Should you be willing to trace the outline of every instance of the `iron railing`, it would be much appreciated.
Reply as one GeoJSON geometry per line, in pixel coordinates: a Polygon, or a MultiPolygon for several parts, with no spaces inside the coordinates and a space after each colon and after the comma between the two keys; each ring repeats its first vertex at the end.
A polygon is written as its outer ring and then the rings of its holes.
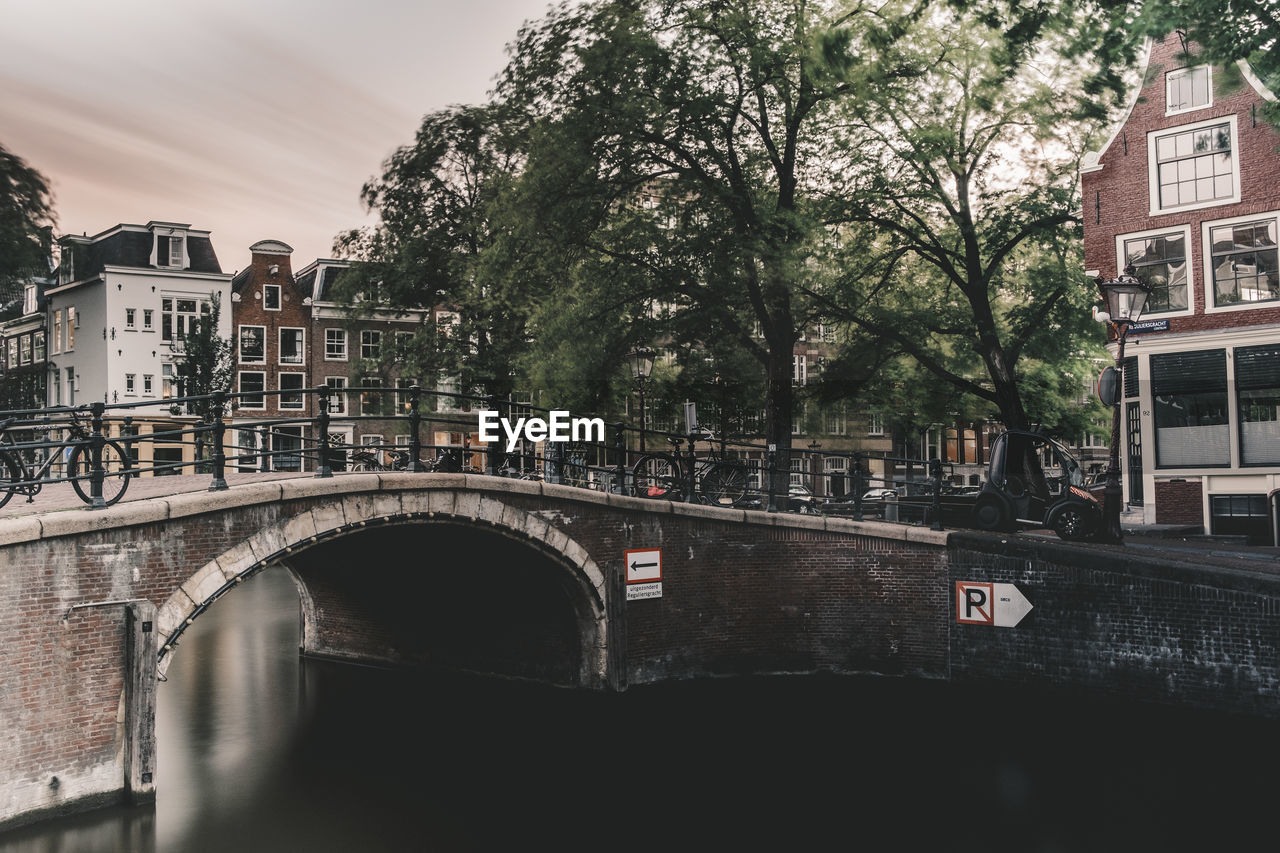
{"type": "MultiPolygon", "coordinates": [[[[212,394],[122,403],[0,412],[0,422],[12,418],[0,449],[38,463],[53,449],[67,444],[43,437],[69,428],[71,418],[88,418],[93,467],[72,473],[64,462],[50,466],[44,482],[89,481],[93,507],[100,506],[104,479],[120,475],[104,468],[100,451],[111,440],[124,447],[131,461],[130,477],[186,473],[209,474],[211,490],[226,489],[228,471],[294,471],[324,478],[346,470],[456,471],[523,478],[656,499],[709,503],[772,512],[823,513],[861,520],[875,518],[941,528],[951,484],[944,476],[945,463],[866,452],[791,448],[788,470],[780,471],[780,453],[762,441],[711,434],[697,429],[691,434],[645,429],[643,455],[638,428],[601,418],[605,436],[561,442],[519,439],[509,452],[504,431],[496,442],[474,443],[478,410],[493,411],[512,424],[522,417],[550,420],[553,411],[518,401],[410,387],[354,386],[341,389],[321,388],[212,394]],[[460,436],[460,441],[422,441],[423,429],[460,436]],[[259,416],[269,398],[276,398],[275,415],[259,416]],[[357,436],[356,427],[375,424],[381,431],[357,436]],[[896,473],[871,474],[871,464],[896,473]],[[353,414],[351,402],[360,397],[360,414],[353,414]],[[207,419],[191,414],[202,409],[210,413],[207,419]],[[334,438],[349,431],[352,441],[334,438]]],[[[5,488],[7,475],[0,464],[0,488],[5,488]]]]}

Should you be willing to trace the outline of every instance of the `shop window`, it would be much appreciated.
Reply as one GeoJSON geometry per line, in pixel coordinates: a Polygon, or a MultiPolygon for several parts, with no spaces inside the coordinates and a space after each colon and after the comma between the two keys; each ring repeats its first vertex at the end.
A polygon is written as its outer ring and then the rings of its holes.
{"type": "Polygon", "coordinates": [[[1240,462],[1245,465],[1280,464],[1280,343],[1236,349],[1234,355],[1240,431],[1240,462]]]}
{"type": "Polygon", "coordinates": [[[1156,440],[1156,466],[1164,468],[1229,466],[1230,462],[1230,442],[1225,351],[1220,349],[1150,356],[1156,440]]]}

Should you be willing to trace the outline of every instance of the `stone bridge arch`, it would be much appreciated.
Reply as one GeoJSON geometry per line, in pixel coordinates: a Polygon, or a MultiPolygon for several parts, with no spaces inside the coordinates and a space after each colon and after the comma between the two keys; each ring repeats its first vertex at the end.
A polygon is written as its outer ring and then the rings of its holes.
{"type": "Polygon", "coordinates": [[[185,629],[217,600],[260,571],[276,564],[288,571],[298,589],[302,607],[303,652],[340,658],[402,662],[396,654],[357,646],[345,647],[321,640],[325,611],[342,610],[342,606],[326,608],[317,600],[317,593],[299,562],[338,541],[378,529],[413,528],[428,532],[446,528],[472,530],[481,539],[495,536],[519,546],[557,568],[560,584],[572,609],[579,651],[573,686],[601,689],[610,685],[606,574],[582,544],[540,515],[503,500],[501,494],[460,489],[441,489],[428,491],[381,491],[337,496],[274,520],[196,569],[159,607],[156,620],[158,647],[157,675],[163,679],[185,629]]]}

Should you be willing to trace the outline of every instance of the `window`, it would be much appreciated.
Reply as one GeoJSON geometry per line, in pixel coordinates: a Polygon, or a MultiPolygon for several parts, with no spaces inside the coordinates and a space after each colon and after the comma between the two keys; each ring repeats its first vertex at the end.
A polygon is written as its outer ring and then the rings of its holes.
{"type": "Polygon", "coordinates": [[[24,284],[22,311],[23,316],[36,313],[38,302],[38,294],[36,285],[32,284],[24,284]]]}
{"type": "Polygon", "coordinates": [[[153,330],[153,309],[143,309],[143,326],[144,330],[153,330]]]}
{"type": "Polygon", "coordinates": [[[842,407],[835,410],[828,412],[827,417],[826,429],[827,433],[837,435],[843,435],[847,434],[847,419],[845,409],[842,407]]]}
{"type": "Polygon", "coordinates": [[[180,236],[156,236],[156,266],[165,267],[175,267],[180,268],[184,266],[184,238],[180,236]]]}
{"type": "Polygon", "coordinates": [[[271,432],[271,467],[277,471],[302,471],[302,426],[275,426],[271,432]]]}
{"type": "Polygon", "coordinates": [[[1188,310],[1190,304],[1189,297],[1187,254],[1189,229],[1177,231],[1142,235],[1122,240],[1122,268],[1130,264],[1134,266],[1136,276],[1153,288],[1146,307],[1146,313],[1152,313],[1188,310]]]}
{"type": "Polygon", "coordinates": [[[804,485],[804,478],[803,457],[793,451],[793,454],[790,459],[789,482],[789,486],[800,486],[804,485]]]}
{"type": "Polygon", "coordinates": [[[1215,307],[1251,303],[1275,301],[1280,298],[1280,276],[1277,252],[1277,219],[1269,219],[1213,227],[1209,227],[1213,288],[1213,303],[1215,307]]]}
{"type": "Polygon", "coordinates": [[[74,281],[75,277],[74,264],[74,249],[70,246],[63,246],[60,252],[59,283],[64,284],[74,281]]]}
{"type": "Polygon", "coordinates": [[[281,289],[280,285],[264,285],[262,293],[263,310],[276,311],[281,310],[281,289]]]}
{"type": "Polygon", "coordinates": [[[7,364],[10,369],[14,368],[19,364],[18,355],[18,341],[17,337],[10,337],[7,343],[8,355],[7,364]]]}
{"type": "Polygon", "coordinates": [[[348,382],[346,376],[328,376],[325,381],[331,393],[329,400],[329,414],[334,415],[346,415],[348,410],[348,401],[346,391],[348,382]]]}
{"type": "Polygon", "coordinates": [[[1234,117],[1229,121],[1215,120],[1161,134],[1149,134],[1149,161],[1153,167],[1152,194],[1152,212],[1238,200],[1238,184],[1233,153],[1234,122],[1234,117]]]}
{"type": "Polygon", "coordinates": [[[53,312],[53,323],[52,330],[53,334],[51,344],[52,354],[59,354],[62,350],[62,313],[60,309],[53,312]]]}
{"type": "Polygon", "coordinates": [[[136,393],[136,374],[130,373],[125,373],[125,392],[128,396],[136,393]]]}
{"type": "Polygon", "coordinates": [[[793,355],[793,385],[802,385],[806,384],[807,376],[807,357],[804,355],[793,355]]]}
{"type": "Polygon", "coordinates": [[[261,372],[239,372],[239,409],[265,409],[265,398],[262,393],[265,389],[265,374],[261,372]]]}
{"type": "Polygon", "coordinates": [[[136,329],[136,309],[130,308],[125,308],[125,329],[136,329]]]}
{"type": "Polygon", "coordinates": [[[417,384],[417,380],[410,378],[396,379],[395,405],[398,413],[408,413],[411,396],[410,388],[417,384]]]}
{"type": "Polygon", "coordinates": [[[143,377],[143,394],[149,397],[153,394],[154,386],[153,380],[155,375],[149,374],[145,374],[143,377]]]}
{"type": "Polygon", "coordinates": [[[1187,467],[1226,466],[1230,464],[1230,447],[1225,350],[1214,350],[1152,355],[1150,359],[1156,440],[1156,467],[1187,467]]]}
{"type": "Polygon", "coordinates": [[[241,325],[239,336],[239,362],[244,363],[265,363],[265,326],[251,326],[241,325]]]}
{"type": "Polygon", "coordinates": [[[33,333],[33,357],[35,361],[40,362],[46,360],[46,338],[44,330],[39,330],[33,333]]]}
{"type": "Polygon", "coordinates": [[[300,328],[286,328],[279,329],[279,348],[280,354],[279,358],[280,364],[293,365],[300,365],[304,363],[304,330],[300,328]]]}
{"type": "Polygon", "coordinates": [[[347,361],[347,333],[344,329],[327,328],[325,332],[325,359],[332,361],[347,361]]]}
{"type": "Polygon", "coordinates": [[[867,417],[868,421],[868,435],[885,435],[884,417],[882,412],[869,412],[867,417]]]}
{"type": "Polygon", "coordinates": [[[282,410],[300,410],[304,408],[304,396],[302,392],[305,386],[305,373],[281,372],[279,376],[279,390],[282,392],[279,397],[278,408],[282,410]]]}
{"type": "Polygon", "coordinates": [[[402,363],[406,355],[410,353],[415,335],[413,332],[397,331],[394,336],[395,344],[395,360],[402,363]]]}
{"type": "Polygon", "coordinates": [[[793,406],[793,418],[790,432],[794,435],[798,435],[803,432],[804,412],[804,405],[800,402],[796,402],[793,406]]]}
{"type": "Polygon", "coordinates": [[[51,405],[58,406],[62,405],[61,380],[61,376],[57,370],[51,371],[52,389],[50,397],[51,405]]]}
{"type": "Polygon", "coordinates": [[[78,320],[74,306],[69,306],[66,310],[66,327],[67,331],[66,338],[66,351],[70,351],[74,350],[75,342],[75,331],[78,326],[78,320]]]}
{"type": "Polygon", "coordinates": [[[190,298],[175,298],[167,297],[162,299],[162,319],[161,323],[162,341],[180,342],[185,336],[194,332],[200,319],[209,315],[210,311],[209,301],[190,298]]]}
{"type": "Polygon", "coordinates": [[[435,319],[438,333],[443,336],[450,337],[455,333],[457,325],[460,323],[460,314],[456,312],[446,311],[441,311],[436,314],[435,319]]]}
{"type": "Polygon", "coordinates": [[[361,330],[361,358],[368,359],[377,359],[380,357],[382,332],[373,330],[361,330]]]}
{"type": "Polygon", "coordinates": [[[1208,106],[1212,103],[1211,75],[1209,66],[1198,66],[1193,68],[1185,68],[1166,72],[1166,116],[1208,106]]]}
{"type": "Polygon", "coordinates": [[[19,338],[20,344],[20,365],[27,365],[31,363],[32,357],[32,341],[30,335],[24,335],[19,338]]]}
{"type": "Polygon", "coordinates": [[[382,414],[382,395],[379,390],[382,386],[382,379],[377,377],[370,377],[362,380],[360,384],[366,388],[361,394],[361,415],[373,415],[382,414]]]}
{"type": "Polygon", "coordinates": [[[1235,367],[1235,382],[1238,398],[1240,433],[1240,462],[1245,465],[1266,464],[1280,464],[1280,344],[1269,344],[1260,346],[1237,348],[1234,353],[1235,367]]]}
{"type": "Polygon", "coordinates": [[[173,365],[169,362],[162,365],[162,399],[168,399],[175,396],[175,386],[173,365]]]}
{"type": "Polygon", "coordinates": [[[73,367],[67,367],[65,370],[67,394],[67,405],[75,405],[76,375],[73,367]]]}

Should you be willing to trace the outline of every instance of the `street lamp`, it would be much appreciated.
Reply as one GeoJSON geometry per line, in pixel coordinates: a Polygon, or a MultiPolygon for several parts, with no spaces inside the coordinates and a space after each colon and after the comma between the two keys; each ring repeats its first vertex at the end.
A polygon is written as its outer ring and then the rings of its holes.
{"type": "Polygon", "coordinates": [[[822,446],[815,438],[808,446],[811,455],[810,462],[812,486],[812,490],[815,496],[828,491],[826,488],[820,488],[821,484],[821,460],[818,453],[822,446]]]}
{"type": "Polygon", "coordinates": [[[645,384],[651,373],[656,352],[647,346],[640,346],[631,350],[627,356],[631,376],[639,397],[640,419],[640,434],[639,449],[642,454],[645,450],[645,434],[646,424],[644,398],[645,384]]]}
{"type": "Polygon", "coordinates": [[[1103,537],[1105,541],[1123,544],[1123,534],[1120,521],[1120,505],[1122,501],[1119,461],[1119,447],[1121,438],[1120,407],[1123,396],[1121,387],[1125,342],[1130,325],[1140,318],[1152,288],[1136,277],[1134,266],[1128,265],[1121,276],[1114,279],[1105,279],[1099,276],[1095,281],[1106,303],[1108,319],[1113,329],[1118,343],[1115,364],[1116,389],[1112,403],[1113,415],[1109,460],[1104,491],[1106,516],[1103,537]]]}

